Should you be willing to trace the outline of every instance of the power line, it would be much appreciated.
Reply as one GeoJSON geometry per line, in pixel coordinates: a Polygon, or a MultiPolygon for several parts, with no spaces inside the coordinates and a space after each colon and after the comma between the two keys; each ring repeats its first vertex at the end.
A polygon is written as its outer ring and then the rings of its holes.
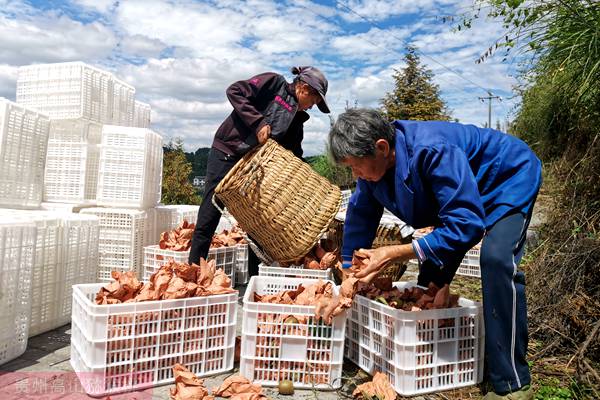
{"type": "MultiPolygon", "coordinates": [[[[417,49],[416,48],[416,52],[422,56],[430,60],[452,73],[464,80],[481,89],[490,94],[491,90],[480,85],[473,81],[451,68],[438,61],[434,58],[428,55],[417,49]]],[[[340,1],[335,2],[340,5],[346,9],[346,10],[362,19],[367,22],[372,26],[378,28],[376,29],[385,30],[385,29],[375,22],[359,13],[354,10],[346,4],[345,4],[340,1]]],[[[389,35],[402,42],[406,46],[411,45],[403,39],[398,37],[392,33],[389,35]]]]}
{"type": "MultiPolygon", "coordinates": [[[[372,41],[365,37],[360,38],[369,43],[375,47],[379,48],[386,52],[393,53],[404,57],[404,54],[396,49],[383,46],[381,44],[372,41]]],[[[337,26],[338,22],[329,17],[327,17],[301,4],[295,4],[309,11],[319,17],[337,26]]],[[[443,79],[437,74],[436,78],[443,81],[447,84],[456,88],[463,92],[464,87],[462,87],[452,81],[443,79]]],[[[482,89],[486,92],[490,91],[476,84],[475,85],[482,89]]],[[[383,29],[378,27],[377,27],[379,29],[383,29]]],[[[422,54],[424,53],[418,52],[422,54]]]]}

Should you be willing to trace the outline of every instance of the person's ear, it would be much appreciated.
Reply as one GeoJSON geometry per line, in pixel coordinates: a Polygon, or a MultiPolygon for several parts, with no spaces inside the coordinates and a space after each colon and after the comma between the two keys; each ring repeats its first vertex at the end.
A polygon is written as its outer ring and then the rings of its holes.
{"type": "Polygon", "coordinates": [[[390,146],[387,140],[383,139],[378,139],[375,144],[375,147],[377,151],[381,153],[384,157],[388,157],[388,156],[390,152],[390,146]]]}

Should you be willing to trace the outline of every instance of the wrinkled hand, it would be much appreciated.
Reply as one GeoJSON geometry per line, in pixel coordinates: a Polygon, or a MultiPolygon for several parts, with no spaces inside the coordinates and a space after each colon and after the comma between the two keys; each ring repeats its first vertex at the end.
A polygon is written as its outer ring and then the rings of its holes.
{"type": "Polygon", "coordinates": [[[327,323],[331,325],[332,319],[332,314],[335,309],[339,303],[339,299],[337,295],[332,298],[321,298],[317,303],[315,309],[315,317],[317,321],[321,318],[327,323]]]}
{"type": "Polygon", "coordinates": [[[270,136],[271,134],[271,126],[269,125],[264,125],[257,134],[257,138],[260,145],[264,144],[270,136]]]}
{"type": "Polygon", "coordinates": [[[381,271],[393,261],[393,257],[389,247],[386,246],[375,249],[370,249],[364,250],[369,256],[369,265],[358,272],[354,275],[361,281],[367,283],[377,276],[381,271]]]}

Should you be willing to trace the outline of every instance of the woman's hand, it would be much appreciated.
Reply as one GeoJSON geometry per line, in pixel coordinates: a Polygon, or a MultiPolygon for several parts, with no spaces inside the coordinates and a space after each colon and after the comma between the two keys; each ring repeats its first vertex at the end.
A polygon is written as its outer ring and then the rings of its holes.
{"type": "Polygon", "coordinates": [[[264,125],[259,131],[257,134],[257,138],[260,145],[264,144],[270,136],[271,134],[271,126],[269,125],[264,125]]]}
{"type": "Polygon", "coordinates": [[[393,260],[389,247],[385,246],[375,249],[363,249],[362,251],[368,254],[369,259],[369,263],[367,267],[361,270],[355,274],[356,278],[360,279],[364,282],[369,282],[383,269],[390,264],[393,260]]]}
{"type": "Polygon", "coordinates": [[[398,261],[404,261],[415,257],[412,245],[409,244],[405,245],[400,245],[386,246],[375,249],[362,250],[369,255],[369,265],[355,274],[355,276],[364,282],[369,282],[379,274],[382,270],[393,262],[398,261]]]}

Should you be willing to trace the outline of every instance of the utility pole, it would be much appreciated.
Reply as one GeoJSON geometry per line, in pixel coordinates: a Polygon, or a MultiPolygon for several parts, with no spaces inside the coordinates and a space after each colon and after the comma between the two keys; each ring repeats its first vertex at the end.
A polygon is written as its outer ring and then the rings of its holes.
{"type": "Polygon", "coordinates": [[[502,98],[500,96],[496,96],[492,94],[492,92],[488,90],[488,92],[487,90],[488,96],[484,97],[478,97],[481,102],[485,102],[485,100],[488,100],[488,128],[491,128],[491,119],[492,101],[493,99],[497,99],[502,102],[502,98]]]}

